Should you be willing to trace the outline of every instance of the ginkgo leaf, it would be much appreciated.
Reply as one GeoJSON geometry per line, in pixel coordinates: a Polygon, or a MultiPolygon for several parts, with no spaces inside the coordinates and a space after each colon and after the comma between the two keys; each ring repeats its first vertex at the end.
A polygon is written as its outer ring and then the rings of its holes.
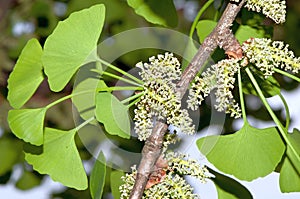
{"type": "MultiPolygon", "coordinates": [[[[283,164],[280,170],[280,179],[279,179],[281,191],[285,193],[288,192],[300,192],[300,162],[296,155],[292,150],[290,146],[287,146],[286,156],[283,162],[283,164]]],[[[298,129],[294,129],[293,133],[288,133],[288,138],[299,158],[300,154],[300,133],[298,129]]]]}
{"type": "Polygon", "coordinates": [[[90,177],[90,192],[93,199],[101,199],[105,182],[106,170],[106,162],[104,154],[101,152],[98,156],[97,160],[96,160],[92,171],[90,177]]]}
{"type": "Polygon", "coordinates": [[[0,160],[5,160],[0,162],[0,176],[6,175],[4,174],[8,172],[9,172],[17,162],[18,160],[18,158],[22,152],[22,143],[18,142],[14,139],[10,139],[3,137],[1,137],[0,142],[0,160]]]}
{"type": "Polygon", "coordinates": [[[80,190],[86,189],[88,185],[87,178],[85,171],[78,152],[76,147],[74,137],[76,133],[76,129],[68,131],[64,131],[50,128],[45,128],[45,132],[43,149],[43,153],[39,155],[34,155],[29,153],[25,153],[25,158],[28,163],[32,165],[35,170],[42,174],[48,174],[54,181],[58,181],[66,186],[74,188],[80,190]]]}
{"type": "Polygon", "coordinates": [[[95,112],[96,118],[99,122],[103,123],[106,131],[110,134],[113,135],[117,135],[123,138],[129,139],[130,137],[130,119],[128,113],[128,108],[119,101],[115,96],[110,93],[106,92],[101,92],[97,94],[96,101],[96,108],[95,112]]]}
{"type": "Polygon", "coordinates": [[[18,180],[15,185],[18,189],[23,190],[29,190],[35,187],[40,185],[42,180],[39,176],[32,172],[28,171],[25,170],[22,175],[18,180]]]}
{"type": "Polygon", "coordinates": [[[295,152],[292,152],[292,150],[290,146],[287,147],[287,151],[286,153],[288,157],[291,161],[293,165],[293,166],[297,171],[299,174],[300,176],[300,131],[298,129],[294,129],[293,132],[288,134],[288,138],[295,152]]]}
{"type": "Polygon", "coordinates": [[[280,171],[280,176],[279,180],[280,188],[281,192],[285,193],[292,192],[300,192],[300,175],[294,167],[291,161],[288,157],[285,157],[283,164],[280,171]]]}
{"type": "Polygon", "coordinates": [[[144,18],[149,22],[154,23],[152,24],[157,24],[165,26],[169,26],[174,27],[177,25],[177,14],[175,6],[173,0],[162,0],[164,1],[158,0],[127,0],[128,5],[132,7],[138,15],[142,16],[144,18]]]}
{"type": "MultiPolygon", "coordinates": [[[[87,120],[95,115],[96,99],[97,89],[107,87],[104,81],[99,79],[99,78],[94,77],[96,76],[90,72],[91,67],[86,68],[84,67],[79,70],[77,77],[72,94],[73,95],[72,100],[73,103],[77,110],[77,111],[82,119],[87,120]]],[[[98,122],[94,120],[89,123],[95,124],[98,122]]]]}
{"type": "Polygon", "coordinates": [[[120,194],[121,195],[119,187],[123,184],[124,184],[124,181],[120,178],[125,175],[123,171],[117,170],[113,171],[112,170],[110,177],[110,185],[113,197],[116,198],[120,198],[120,194]]]}
{"type": "Polygon", "coordinates": [[[218,195],[218,198],[223,199],[237,199],[241,198],[246,199],[251,199],[253,198],[251,194],[247,188],[234,179],[222,174],[215,171],[209,168],[209,172],[213,174],[215,177],[211,179],[214,183],[215,184],[218,195]]]}
{"type": "Polygon", "coordinates": [[[36,90],[44,78],[42,70],[43,70],[41,59],[43,51],[40,45],[38,40],[34,38],[34,39],[29,40],[23,49],[12,72],[11,73],[8,80],[8,94],[7,98],[11,106],[15,108],[19,108],[23,106],[33,94],[36,90]]]}
{"type": "Polygon", "coordinates": [[[47,108],[38,108],[36,109],[22,109],[10,110],[8,114],[8,122],[11,129],[14,134],[19,138],[34,145],[38,145],[38,146],[43,144],[43,133],[44,119],[47,108]]]}
{"type": "Polygon", "coordinates": [[[240,25],[235,34],[236,37],[240,44],[242,44],[242,43],[250,38],[263,38],[264,36],[264,32],[263,30],[259,30],[246,25],[240,25]]]}
{"type": "Polygon", "coordinates": [[[199,149],[216,168],[223,172],[233,175],[239,179],[249,181],[253,180],[259,177],[263,177],[272,172],[280,161],[285,150],[285,146],[275,127],[263,129],[258,129],[251,126],[246,122],[243,127],[237,132],[233,134],[221,136],[209,136],[198,140],[197,145],[199,149]]]}
{"type": "Polygon", "coordinates": [[[216,26],[217,24],[217,22],[210,20],[200,20],[197,25],[196,27],[198,38],[199,36],[200,42],[201,43],[203,43],[204,39],[211,33],[216,26]]]}
{"type": "Polygon", "coordinates": [[[67,19],[59,23],[51,35],[45,40],[44,52],[42,60],[51,90],[56,91],[62,90],[82,64],[97,60],[96,47],[104,23],[105,13],[105,9],[104,5],[100,4],[71,14],[67,19]]]}

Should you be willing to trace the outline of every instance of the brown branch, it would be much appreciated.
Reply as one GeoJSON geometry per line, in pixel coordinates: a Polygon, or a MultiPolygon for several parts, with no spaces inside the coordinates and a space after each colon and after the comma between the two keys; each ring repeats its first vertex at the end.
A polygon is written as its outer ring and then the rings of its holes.
{"type": "MultiPolygon", "coordinates": [[[[196,54],[183,74],[180,81],[177,85],[177,90],[182,98],[187,90],[190,83],[194,78],[202,66],[209,57],[214,50],[219,46],[227,52],[233,52],[237,53],[241,50],[238,42],[232,33],[230,29],[231,26],[242,6],[246,0],[242,0],[239,4],[235,4],[229,3],[217,25],[210,35],[206,38],[196,54]]],[[[149,177],[159,156],[160,156],[163,142],[164,135],[167,130],[168,126],[166,124],[157,121],[151,135],[146,141],[142,151],[142,158],[139,165],[135,182],[134,186],[131,192],[130,199],[138,199],[142,198],[143,193],[149,177]]]]}

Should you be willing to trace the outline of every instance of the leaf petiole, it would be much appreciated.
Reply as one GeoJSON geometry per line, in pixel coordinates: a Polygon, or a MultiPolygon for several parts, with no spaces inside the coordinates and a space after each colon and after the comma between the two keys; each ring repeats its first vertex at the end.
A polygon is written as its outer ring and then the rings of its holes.
{"type": "Polygon", "coordinates": [[[121,77],[112,73],[106,72],[107,71],[103,71],[96,69],[91,69],[92,72],[95,72],[99,74],[100,75],[105,75],[119,80],[133,85],[138,86],[142,86],[142,84],[137,83],[134,81],[121,77]]]}
{"type": "Polygon", "coordinates": [[[285,127],[287,131],[290,123],[290,113],[288,105],[285,99],[281,93],[278,94],[282,101],[286,111],[286,124],[285,127]]]}
{"type": "Polygon", "coordinates": [[[143,81],[128,73],[115,66],[110,63],[107,62],[103,60],[99,57],[97,59],[98,63],[99,62],[104,65],[105,65],[118,72],[124,75],[138,83],[142,85],[143,85],[144,82],[143,81]]]}
{"type": "Polygon", "coordinates": [[[248,123],[247,119],[246,110],[244,98],[243,93],[243,88],[242,86],[241,73],[239,68],[238,73],[238,81],[239,91],[240,101],[242,113],[242,117],[243,117],[244,124],[248,123]]]}
{"type": "Polygon", "coordinates": [[[192,38],[198,22],[200,18],[205,11],[214,1],[215,0],[210,0],[208,1],[207,1],[199,11],[197,15],[194,20],[190,30],[189,37],[192,38]]]}
{"type": "Polygon", "coordinates": [[[84,94],[94,92],[96,91],[94,89],[90,89],[88,90],[87,90],[79,92],[73,93],[69,95],[63,97],[47,105],[45,108],[48,109],[63,101],[71,98],[75,96],[84,94]]]}
{"type": "Polygon", "coordinates": [[[136,94],[125,99],[120,102],[124,104],[129,102],[137,98],[141,97],[144,93],[145,92],[141,92],[137,94],[136,94]]]}
{"type": "Polygon", "coordinates": [[[99,88],[95,91],[100,92],[109,92],[116,91],[131,90],[142,90],[145,88],[141,87],[132,87],[128,86],[128,87],[123,86],[125,87],[121,87],[115,86],[117,87],[111,87],[99,88]]]}
{"type": "Polygon", "coordinates": [[[95,118],[94,116],[86,120],[74,129],[76,129],[76,131],[78,131],[83,127],[88,124],[92,121],[96,119],[95,118]]]}
{"type": "Polygon", "coordinates": [[[249,68],[246,68],[245,70],[254,86],[261,100],[265,106],[267,110],[271,116],[273,120],[276,124],[278,128],[281,135],[286,143],[290,148],[299,162],[300,162],[300,158],[296,150],[292,144],[289,140],[287,136],[287,131],[283,126],[273,111],[263,94],[257,82],[254,77],[249,68]]]}
{"type": "Polygon", "coordinates": [[[288,77],[294,80],[299,82],[300,84],[300,78],[296,77],[296,76],[289,73],[281,70],[277,68],[274,68],[273,70],[278,73],[288,77]]]}

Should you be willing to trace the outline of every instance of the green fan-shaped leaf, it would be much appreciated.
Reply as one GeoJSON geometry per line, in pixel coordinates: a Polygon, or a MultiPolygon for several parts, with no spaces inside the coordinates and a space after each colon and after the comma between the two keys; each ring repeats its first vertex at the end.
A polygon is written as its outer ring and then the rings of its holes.
{"type": "Polygon", "coordinates": [[[235,34],[236,37],[240,44],[242,44],[242,43],[250,38],[263,38],[264,36],[264,30],[258,30],[249,26],[245,25],[240,25],[235,34]]]}
{"type": "MultiPolygon", "coordinates": [[[[287,146],[286,156],[283,162],[283,164],[280,171],[280,188],[282,192],[300,192],[300,162],[296,155],[292,152],[291,146],[287,146]]],[[[300,134],[299,130],[295,129],[294,129],[293,133],[289,134],[288,133],[288,138],[299,158],[300,154],[300,134]]]]}
{"type": "Polygon", "coordinates": [[[43,144],[43,133],[44,119],[47,108],[38,108],[36,109],[26,109],[10,110],[8,114],[8,122],[11,129],[14,134],[19,138],[34,145],[38,145],[38,146],[43,144]]]}
{"type": "MultiPolygon", "coordinates": [[[[298,173],[291,161],[288,157],[285,157],[283,164],[280,171],[280,176],[279,180],[280,188],[283,193],[292,192],[300,192],[300,173],[298,173]]],[[[289,148],[288,149],[289,151],[289,148]]]]}
{"type": "Polygon", "coordinates": [[[93,169],[91,173],[90,180],[90,192],[93,199],[101,199],[105,182],[106,170],[106,162],[104,154],[101,152],[98,157],[94,165],[93,169]]]}
{"type": "MultiPolygon", "coordinates": [[[[104,81],[99,79],[95,77],[95,74],[91,74],[90,69],[89,67],[86,71],[86,68],[81,68],[78,73],[77,78],[78,76],[77,80],[74,85],[72,101],[78,112],[81,117],[85,120],[87,120],[95,115],[96,99],[96,94],[97,94],[96,90],[100,88],[104,88],[107,87],[104,81]]],[[[96,124],[98,122],[94,120],[90,123],[96,124]]]]}
{"type": "Polygon", "coordinates": [[[253,198],[251,194],[248,189],[238,182],[232,178],[229,177],[215,171],[211,169],[209,169],[210,173],[211,173],[216,177],[211,179],[214,183],[216,187],[216,189],[218,193],[218,198],[223,199],[237,199],[241,198],[246,199],[251,199],[253,198]]]}
{"type": "Polygon", "coordinates": [[[86,189],[88,185],[87,178],[86,174],[76,147],[74,137],[76,133],[76,129],[68,131],[64,131],[50,128],[45,128],[44,144],[43,149],[43,153],[39,155],[35,155],[27,153],[25,153],[25,158],[28,163],[32,165],[35,170],[42,174],[48,174],[54,181],[58,181],[66,186],[74,188],[80,190],[86,189]]]}
{"type": "Polygon", "coordinates": [[[198,38],[199,36],[200,43],[203,43],[204,39],[211,33],[216,26],[217,24],[217,22],[210,20],[200,20],[197,25],[196,27],[198,38]]]}
{"type": "Polygon", "coordinates": [[[296,154],[292,152],[292,150],[290,146],[287,147],[287,152],[286,152],[288,157],[291,161],[294,167],[300,175],[300,133],[298,129],[294,129],[293,133],[288,134],[288,138],[294,149],[295,152],[296,150],[297,156],[296,154]]]}
{"type": "Polygon", "coordinates": [[[233,134],[222,136],[209,136],[198,140],[197,145],[199,149],[216,168],[223,172],[233,175],[239,179],[249,181],[256,179],[256,178],[265,176],[272,172],[280,161],[284,152],[285,147],[275,127],[263,129],[257,129],[251,126],[246,122],[243,127],[237,132],[233,134]]]}
{"type": "Polygon", "coordinates": [[[7,98],[11,106],[15,108],[19,108],[24,105],[33,94],[44,79],[42,69],[43,69],[41,59],[43,51],[37,39],[33,39],[29,40],[22,51],[14,68],[8,79],[8,94],[7,98]]]}
{"type": "Polygon", "coordinates": [[[22,175],[18,180],[16,183],[16,187],[21,190],[28,190],[33,188],[37,186],[41,183],[41,178],[40,178],[36,175],[33,173],[28,171],[24,171],[22,175]]]}
{"type": "Polygon", "coordinates": [[[22,145],[21,145],[17,142],[11,139],[3,138],[1,138],[0,141],[0,160],[2,160],[0,164],[0,176],[4,175],[6,173],[11,170],[13,166],[17,161],[20,153],[22,153],[22,145]]]}
{"type": "Polygon", "coordinates": [[[107,132],[112,135],[117,135],[123,138],[129,139],[130,137],[130,119],[128,113],[128,108],[119,101],[115,96],[110,93],[105,92],[101,92],[97,94],[96,101],[96,117],[99,122],[103,123],[107,132]]]}
{"type": "Polygon", "coordinates": [[[119,187],[123,184],[125,183],[121,180],[122,175],[123,176],[124,176],[124,172],[122,171],[116,170],[111,172],[110,181],[111,186],[112,194],[114,198],[120,198],[120,192],[119,187]]]}
{"type": "Polygon", "coordinates": [[[48,76],[48,80],[51,90],[56,91],[62,90],[80,66],[91,61],[95,61],[97,56],[96,51],[97,42],[103,27],[105,15],[105,7],[102,5],[96,5],[86,9],[73,13],[65,20],[59,23],[54,31],[47,39],[45,43],[42,59],[44,66],[46,75],[48,76]]]}
{"type": "Polygon", "coordinates": [[[158,0],[127,0],[128,5],[134,9],[136,13],[144,18],[149,22],[154,23],[152,24],[157,24],[165,26],[169,26],[174,27],[177,25],[177,14],[176,9],[174,5],[173,0],[162,0],[164,1],[158,0]]]}

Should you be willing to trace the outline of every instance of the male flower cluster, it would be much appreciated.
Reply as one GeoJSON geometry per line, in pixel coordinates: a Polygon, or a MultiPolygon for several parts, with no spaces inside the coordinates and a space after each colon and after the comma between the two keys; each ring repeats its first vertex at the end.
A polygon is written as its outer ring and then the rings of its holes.
{"type": "MultiPolygon", "coordinates": [[[[168,163],[166,168],[163,169],[164,172],[160,172],[165,175],[160,177],[160,181],[145,189],[143,199],[151,199],[155,198],[166,199],[172,198],[177,199],[200,199],[199,195],[193,193],[193,188],[187,183],[183,177],[184,175],[188,175],[193,176],[199,179],[204,184],[210,176],[208,170],[204,167],[199,165],[196,160],[187,157],[187,155],[172,152],[166,153],[166,155],[164,160],[168,163]]],[[[133,187],[135,181],[135,177],[137,173],[136,166],[132,166],[132,173],[126,174],[122,178],[124,184],[120,186],[121,198],[122,199],[128,198],[133,187]]]]}
{"type": "Polygon", "coordinates": [[[292,71],[294,73],[298,73],[300,66],[300,58],[295,56],[293,52],[288,49],[289,46],[280,41],[273,41],[273,43],[270,39],[262,38],[252,38],[243,43],[242,48],[245,54],[249,61],[258,67],[264,74],[266,78],[274,73],[274,68],[280,68],[286,70],[292,71]]]}
{"type": "Polygon", "coordinates": [[[239,118],[241,115],[241,111],[239,106],[235,100],[232,91],[234,87],[235,79],[234,75],[236,74],[240,67],[240,59],[225,59],[212,66],[200,75],[203,77],[196,77],[195,82],[191,85],[191,89],[189,91],[189,96],[187,101],[188,103],[188,107],[195,111],[199,107],[204,99],[204,97],[208,96],[210,92],[214,89],[216,89],[215,96],[216,94],[216,103],[215,108],[219,111],[225,111],[231,115],[231,117],[239,118]]]}
{"type": "Polygon", "coordinates": [[[153,57],[149,58],[149,63],[144,63],[140,62],[135,65],[141,69],[140,74],[144,82],[144,94],[136,105],[134,121],[135,121],[135,130],[138,135],[139,140],[144,141],[150,136],[155,120],[166,120],[167,124],[171,124],[179,128],[183,132],[189,134],[193,134],[195,130],[192,120],[189,116],[187,110],[181,108],[181,99],[176,93],[176,84],[181,78],[180,64],[176,57],[174,57],[172,53],[165,53],[165,55],[158,55],[157,58],[153,57]]]}
{"type": "MultiPolygon", "coordinates": [[[[252,11],[261,12],[268,17],[275,21],[277,24],[285,22],[286,12],[286,1],[284,0],[246,0],[246,2],[245,7],[252,11]]],[[[241,0],[230,0],[237,3],[241,0]]]]}

